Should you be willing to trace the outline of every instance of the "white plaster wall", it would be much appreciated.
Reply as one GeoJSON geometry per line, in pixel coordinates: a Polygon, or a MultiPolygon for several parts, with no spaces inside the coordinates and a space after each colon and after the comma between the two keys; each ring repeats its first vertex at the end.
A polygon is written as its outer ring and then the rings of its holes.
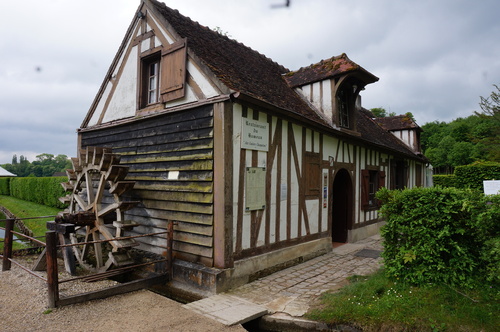
{"type": "Polygon", "coordinates": [[[95,110],[89,122],[88,126],[92,126],[97,124],[100,116],[104,108],[105,103],[109,95],[112,88],[112,84],[111,82],[107,82],[106,87],[103,93],[103,94],[99,100],[95,110]]]}
{"type": "MultiPolygon", "coordinates": [[[[172,36],[168,33],[167,32],[159,22],[151,15],[148,17],[153,20],[156,25],[159,29],[162,35],[166,38],[169,43],[170,44],[174,43],[174,40],[172,36]]],[[[162,43],[158,43],[158,45],[160,44],[162,43]]]]}
{"type": "Polygon", "coordinates": [[[322,83],[323,98],[323,102],[322,106],[323,112],[327,117],[327,118],[331,120],[332,118],[332,91],[331,80],[323,80],[322,83]]]}
{"type": "Polygon", "coordinates": [[[408,146],[413,150],[415,145],[415,139],[416,141],[415,133],[413,130],[409,130],[405,129],[406,130],[394,131],[392,133],[393,135],[401,140],[408,146]]]}
{"type": "Polygon", "coordinates": [[[202,91],[204,95],[208,98],[214,97],[218,95],[218,91],[214,88],[210,82],[205,76],[199,69],[198,67],[193,64],[190,58],[188,58],[188,60],[187,69],[189,73],[193,78],[193,79],[198,85],[202,91]]]}
{"type": "MultiPolygon", "coordinates": [[[[311,200],[306,200],[306,213],[308,217],[309,223],[310,232],[311,234],[318,233],[319,229],[318,218],[320,207],[318,199],[315,199],[311,200]]],[[[303,220],[302,227],[302,235],[306,234],[305,222],[303,220]]]]}
{"type": "Polygon", "coordinates": [[[134,47],[131,52],[123,69],[120,79],[107,108],[103,121],[104,122],[130,117],[135,115],[137,104],[137,47],[134,47]]]}
{"type": "Polygon", "coordinates": [[[312,84],[312,90],[311,101],[314,106],[321,112],[323,113],[322,101],[321,86],[321,82],[316,82],[312,84]]]}

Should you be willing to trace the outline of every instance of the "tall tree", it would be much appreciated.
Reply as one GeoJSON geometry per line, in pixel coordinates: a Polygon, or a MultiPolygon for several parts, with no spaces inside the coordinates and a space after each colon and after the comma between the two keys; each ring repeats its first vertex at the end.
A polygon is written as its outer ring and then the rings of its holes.
{"type": "Polygon", "coordinates": [[[486,125],[482,127],[483,131],[490,132],[488,136],[483,134],[483,137],[477,137],[475,142],[484,146],[484,152],[486,153],[489,160],[500,162],[500,89],[498,85],[494,85],[497,91],[492,91],[489,97],[485,98],[481,96],[479,105],[482,111],[483,112],[474,112],[477,116],[490,122],[486,125]]]}

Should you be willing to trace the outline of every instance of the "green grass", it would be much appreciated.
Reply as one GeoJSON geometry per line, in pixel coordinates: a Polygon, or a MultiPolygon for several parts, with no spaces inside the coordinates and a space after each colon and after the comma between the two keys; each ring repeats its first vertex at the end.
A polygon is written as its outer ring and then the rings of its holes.
{"type": "Polygon", "coordinates": [[[483,284],[472,290],[456,290],[444,285],[429,285],[425,287],[416,287],[400,282],[394,282],[385,277],[382,269],[378,273],[367,277],[353,277],[350,284],[336,293],[327,293],[322,296],[320,306],[312,310],[307,314],[307,318],[324,322],[332,326],[345,324],[361,328],[366,331],[497,331],[500,324],[498,313],[500,309],[499,301],[500,299],[498,285],[483,284]]]}
{"type": "MultiPolygon", "coordinates": [[[[0,205],[6,208],[18,218],[37,217],[43,216],[54,216],[62,210],[18,199],[10,196],[0,195],[0,205]]],[[[54,220],[53,217],[48,218],[27,220],[23,220],[27,227],[33,231],[35,237],[38,236],[44,236],[46,231],[46,221],[54,220]]],[[[25,247],[21,244],[14,241],[14,249],[19,249],[25,247]]],[[[0,250],[3,251],[3,242],[0,242],[0,250]]],[[[5,227],[3,221],[0,226],[5,227]]]]}

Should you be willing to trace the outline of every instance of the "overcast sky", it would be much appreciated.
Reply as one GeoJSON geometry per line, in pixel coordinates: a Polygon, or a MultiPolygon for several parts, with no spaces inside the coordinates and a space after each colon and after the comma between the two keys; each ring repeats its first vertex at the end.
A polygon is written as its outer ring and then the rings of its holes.
{"type": "MultiPolygon", "coordinates": [[[[352,60],[381,79],[362,92],[364,108],[382,107],[397,114],[412,112],[420,125],[433,121],[447,121],[471,115],[478,107],[480,96],[487,97],[495,90],[492,84],[500,84],[500,0],[291,0],[290,7],[273,8],[274,5],[285,4],[284,0],[164,0],[166,4],[203,25],[219,28],[233,38],[292,70],[344,53],[352,60]]],[[[0,1],[0,40],[0,164],[10,163],[14,154],[26,156],[31,162],[40,153],[76,155],[76,130],[83,120],[99,88],[139,4],[140,0],[24,0],[20,1],[0,1]]]]}

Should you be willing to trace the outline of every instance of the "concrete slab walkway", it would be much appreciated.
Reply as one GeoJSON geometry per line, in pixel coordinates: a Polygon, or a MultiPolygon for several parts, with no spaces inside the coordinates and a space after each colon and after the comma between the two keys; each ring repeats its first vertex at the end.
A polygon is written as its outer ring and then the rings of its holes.
{"type": "Polygon", "coordinates": [[[267,319],[275,321],[281,317],[294,318],[298,321],[304,321],[300,319],[318,299],[323,292],[339,289],[347,283],[346,278],[353,275],[366,275],[374,272],[382,266],[382,259],[375,254],[382,251],[381,236],[376,235],[355,243],[348,243],[335,248],[329,253],[300,264],[275,273],[227,292],[185,305],[189,309],[214,319],[227,325],[240,324],[264,315],[267,319]],[[360,252],[366,249],[366,254],[360,252]]]}

